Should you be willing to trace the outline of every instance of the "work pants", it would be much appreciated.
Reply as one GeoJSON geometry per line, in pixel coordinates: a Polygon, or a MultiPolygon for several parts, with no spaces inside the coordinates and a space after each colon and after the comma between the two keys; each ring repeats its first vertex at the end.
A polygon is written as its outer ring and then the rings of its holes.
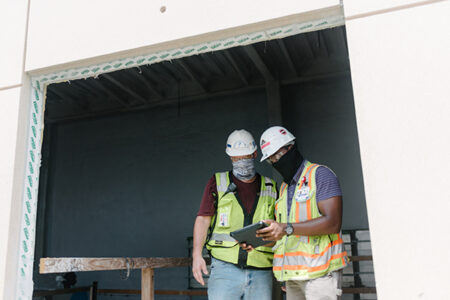
{"type": "Polygon", "coordinates": [[[210,279],[208,281],[208,300],[271,300],[272,296],[272,270],[242,269],[230,263],[225,262],[212,258],[210,279]]]}
{"type": "Polygon", "coordinates": [[[341,298],[340,296],[342,293],[341,287],[342,279],[342,270],[338,270],[316,279],[302,281],[298,280],[290,280],[286,282],[286,300],[337,300],[341,298]]]}

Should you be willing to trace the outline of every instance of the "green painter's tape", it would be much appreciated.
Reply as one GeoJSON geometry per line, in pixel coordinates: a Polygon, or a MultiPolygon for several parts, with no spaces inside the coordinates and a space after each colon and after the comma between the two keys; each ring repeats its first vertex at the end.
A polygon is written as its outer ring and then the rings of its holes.
{"type": "Polygon", "coordinates": [[[92,72],[96,73],[94,72],[96,72],[101,69],[98,67],[94,68],[93,67],[92,72]]]}
{"type": "Polygon", "coordinates": [[[148,59],[149,62],[154,60],[158,57],[157,56],[153,56],[148,59]]]}
{"type": "Polygon", "coordinates": [[[35,156],[33,151],[31,150],[28,152],[30,153],[30,157],[33,163],[35,160],[35,156]]]}
{"type": "Polygon", "coordinates": [[[24,233],[27,240],[29,240],[29,233],[27,228],[24,228],[24,233]]]}
{"type": "Polygon", "coordinates": [[[35,141],[33,137],[31,137],[31,145],[34,151],[36,148],[36,146],[35,141]]]}
{"type": "Polygon", "coordinates": [[[30,226],[31,224],[29,219],[28,214],[25,214],[25,222],[27,226],[30,226]]]}
{"type": "Polygon", "coordinates": [[[184,54],[188,54],[194,51],[196,49],[190,48],[192,49],[189,49],[185,51],[184,50],[184,54]]]}
{"type": "Polygon", "coordinates": [[[27,175],[28,182],[31,188],[33,185],[32,177],[29,175],[28,177],[27,175]]]}
{"type": "Polygon", "coordinates": [[[75,76],[79,74],[79,72],[75,72],[71,73],[71,76],[75,76]]]}
{"type": "Polygon", "coordinates": [[[232,41],[230,41],[226,43],[225,42],[224,47],[226,47],[232,45],[236,42],[232,41]]]}
{"type": "Polygon", "coordinates": [[[199,52],[207,49],[207,46],[204,46],[198,49],[196,50],[199,52]]]}
{"type": "Polygon", "coordinates": [[[284,34],[290,33],[293,29],[291,28],[285,31],[284,30],[284,34]]]}
{"type": "Polygon", "coordinates": [[[211,46],[211,49],[215,49],[221,46],[223,44],[219,43],[217,44],[215,44],[211,46]]]}
{"type": "Polygon", "coordinates": [[[36,126],[37,124],[37,118],[35,113],[33,112],[32,116],[33,122],[36,126]]]}
{"type": "Polygon", "coordinates": [[[137,59],[136,63],[139,64],[143,63],[145,60],[145,58],[142,58],[138,60],[137,59]]]}
{"type": "Polygon", "coordinates": [[[328,24],[328,22],[326,21],[323,22],[318,24],[317,23],[316,28],[318,26],[322,26],[328,24]]]}
{"type": "Polygon", "coordinates": [[[242,43],[247,41],[250,39],[248,37],[238,40],[238,43],[242,43]]]}
{"type": "Polygon", "coordinates": [[[29,201],[26,201],[26,205],[28,213],[32,214],[31,213],[31,205],[29,201]]]}
{"type": "Polygon", "coordinates": [[[107,70],[111,68],[111,67],[112,66],[108,65],[104,67],[103,68],[102,70],[106,71],[107,70]]]}
{"type": "Polygon", "coordinates": [[[118,63],[114,65],[114,68],[118,68],[123,65],[122,64],[122,63],[118,63]]]}
{"type": "Polygon", "coordinates": [[[37,133],[36,132],[36,128],[33,124],[32,126],[32,132],[34,137],[36,138],[37,133]]]}
{"type": "Polygon", "coordinates": [[[29,163],[29,170],[31,174],[34,174],[34,170],[32,165],[33,164],[29,163]]]}
{"type": "Polygon", "coordinates": [[[314,25],[311,24],[309,24],[300,28],[302,30],[310,28],[314,25]]]}
{"type": "Polygon", "coordinates": [[[128,65],[134,64],[134,61],[129,61],[124,65],[126,66],[130,66],[128,65]]]}
{"type": "Polygon", "coordinates": [[[35,101],[33,101],[33,105],[36,113],[38,113],[39,112],[37,102],[35,101]]]}
{"type": "Polygon", "coordinates": [[[173,57],[177,56],[183,53],[180,51],[178,51],[174,53],[170,56],[173,57]]]}
{"type": "Polygon", "coordinates": [[[49,79],[45,77],[40,81],[45,82],[49,80],[49,79]]]}
{"type": "Polygon", "coordinates": [[[37,79],[36,84],[37,88],[40,92],[41,89],[39,81],[37,79]]]}
{"type": "Polygon", "coordinates": [[[34,92],[35,90],[35,98],[38,102],[39,100],[39,95],[37,90],[35,88],[34,92]]]}
{"type": "Polygon", "coordinates": [[[89,70],[85,70],[81,72],[82,75],[86,74],[90,72],[89,70]]]}
{"type": "Polygon", "coordinates": [[[26,241],[23,241],[23,246],[24,252],[28,253],[26,252],[28,252],[28,247],[26,241]]]}
{"type": "Polygon", "coordinates": [[[167,53],[162,55],[161,54],[160,58],[163,59],[169,56],[171,54],[167,53]]]}
{"type": "Polygon", "coordinates": [[[27,187],[27,196],[30,201],[32,198],[32,196],[31,191],[29,187],[27,187]]]}
{"type": "Polygon", "coordinates": [[[274,32],[273,32],[269,35],[274,36],[279,34],[283,31],[281,30],[279,30],[274,32]]]}
{"type": "Polygon", "coordinates": [[[260,34],[256,36],[251,39],[253,41],[259,39],[263,37],[264,36],[260,34]]]}
{"type": "Polygon", "coordinates": [[[49,78],[52,80],[54,80],[59,77],[57,76],[53,76],[49,78]]]}
{"type": "MultiPolygon", "coordinates": [[[[24,277],[25,277],[25,272],[23,268],[21,268],[21,276],[24,277]]],[[[21,297],[18,299],[22,300],[24,298],[21,297]]]]}

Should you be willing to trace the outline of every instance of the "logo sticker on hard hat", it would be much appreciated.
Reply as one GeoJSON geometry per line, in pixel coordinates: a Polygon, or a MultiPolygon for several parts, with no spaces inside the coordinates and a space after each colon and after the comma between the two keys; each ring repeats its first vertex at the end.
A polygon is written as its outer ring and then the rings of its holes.
{"type": "Polygon", "coordinates": [[[284,129],[280,129],[279,131],[282,135],[286,135],[287,133],[284,129]]]}

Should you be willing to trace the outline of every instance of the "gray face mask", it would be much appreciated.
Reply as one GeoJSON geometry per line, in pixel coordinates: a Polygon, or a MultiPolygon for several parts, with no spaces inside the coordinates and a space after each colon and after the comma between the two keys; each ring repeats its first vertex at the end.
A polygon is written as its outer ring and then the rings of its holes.
{"type": "Polygon", "coordinates": [[[253,157],[248,159],[242,159],[238,161],[234,162],[232,162],[233,168],[233,175],[240,180],[248,180],[252,179],[255,175],[256,173],[254,165],[254,161],[253,157]]]}

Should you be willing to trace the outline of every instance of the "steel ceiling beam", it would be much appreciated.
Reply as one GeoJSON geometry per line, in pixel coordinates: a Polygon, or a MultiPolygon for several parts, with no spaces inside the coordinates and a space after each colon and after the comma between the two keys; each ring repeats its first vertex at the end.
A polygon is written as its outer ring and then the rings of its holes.
{"type": "Polygon", "coordinates": [[[289,69],[291,73],[292,76],[293,74],[293,77],[297,77],[298,75],[297,71],[295,67],[292,59],[289,53],[283,40],[281,39],[276,39],[277,43],[281,50],[285,58],[288,63],[289,69]]]}
{"type": "Polygon", "coordinates": [[[204,93],[208,93],[207,89],[206,88],[202,83],[200,79],[185,62],[182,61],[182,59],[178,59],[177,62],[183,69],[188,75],[191,79],[204,93]]]}
{"type": "Polygon", "coordinates": [[[275,80],[274,76],[272,74],[256,50],[253,45],[246,45],[248,46],[244,46],[244,50],[250,58],[255,65],[256,67],[263,76],[267,82],[275,80]]]}
{"type": "Polygon", "coordinates": [[[137,99],[144,104],[148,103],[146,102],[148,101],[131,89],[124,85],[120,82],[114,78],[109,74],[102,74],[99,76],[101,76],[108,80],[115,85],[126,92],[133,97],[137,99]]]}
{"type": "Polygon", "coordinates": [[[236,62],[229,50],[223,50],[226,58],[227,58],[232,65],[234,69],[237,73],[240,78],[246,86],[250,85],[247,79],[242,70],[236,62]]]}

